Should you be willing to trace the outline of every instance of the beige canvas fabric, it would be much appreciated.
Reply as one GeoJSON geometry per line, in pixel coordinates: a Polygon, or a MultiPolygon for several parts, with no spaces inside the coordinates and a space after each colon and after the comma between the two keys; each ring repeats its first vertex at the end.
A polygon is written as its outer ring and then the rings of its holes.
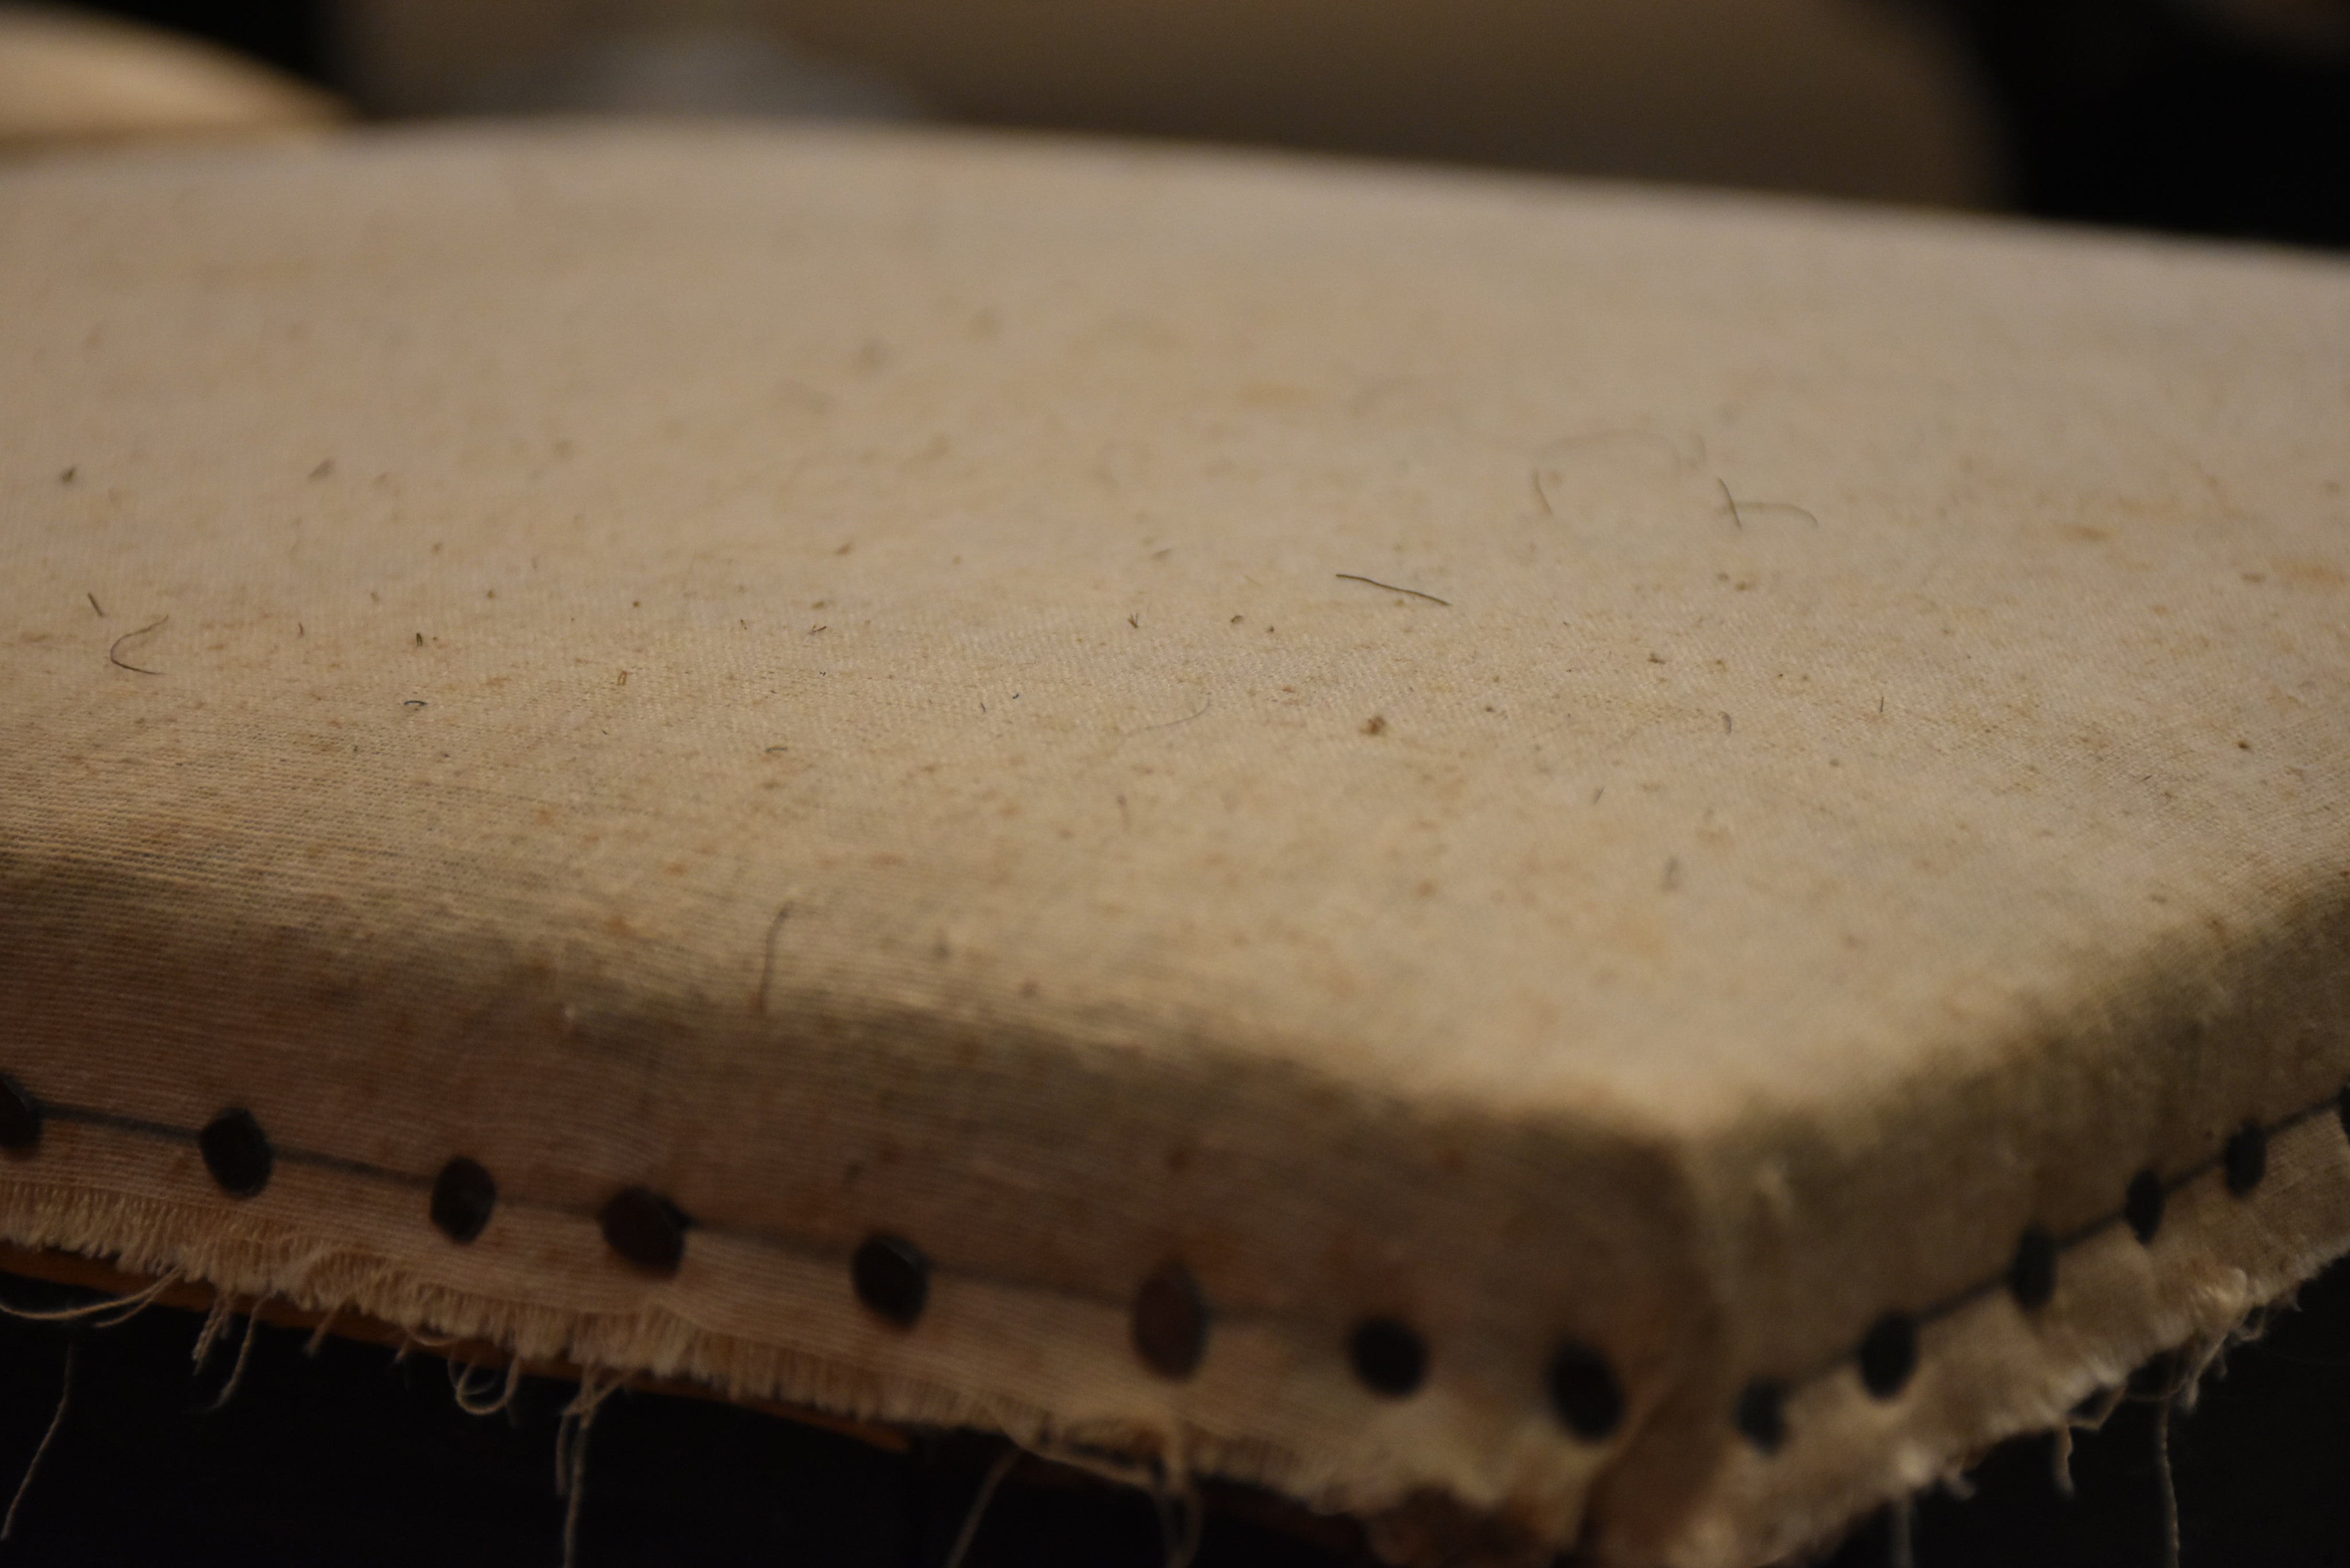
{"type": "Polygon", "coordinates": [[[0,176],[0,1065],[43,1119],[0,1170],[0,1237],[617,1371],[643,1370],[870,1418],[978,1424],[1045,1449],[1254,1481],[1372,1518],[1394,1550],[1580,1542],[1606,1563],[1752,1564],[1814,1538],[2286,1290],[2350,1242],[2350,1152],[2332,1106],[2349,1068],[2349,271],[2333,262],[1841,210],[1347,167],[939,136],[556,131],[372,137],[326,149],[46,164],[0,176]]]}

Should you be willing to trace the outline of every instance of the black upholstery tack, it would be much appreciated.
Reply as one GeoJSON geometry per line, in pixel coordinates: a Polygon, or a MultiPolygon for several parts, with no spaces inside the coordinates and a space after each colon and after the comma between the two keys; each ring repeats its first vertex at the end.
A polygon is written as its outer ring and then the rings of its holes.
{"type": "Polygon", "coordinates": [[[2240,1197],[2249,1194],[2259,1185],[2266,1172],[2267,1134],[2257,1123],[2248,1122],[2230,1138],[2223,1150],[2223,1165],[2226,1185],[2230,1193],[2240,1197]]]}
{"type": "Polygon", "coordinates": [[[927,1256],[910,1241],[892,1235],[878,1234],[868,1237],[857,1250],[851,1262],[852,1284],[860,1302],[879,1317],[901,1327],[910,1327],[920,1318],[927,1304],[931,1268],[927,1256]]]}
{"type": "Polygon", "coordinates": [[[2160,1229],[2166,1206],[2166,1193],[2160,1179],[2151,1169],[2141,1172],[2132,1179],[2126,1190],[2124,1213],[2130,1229],[2141,1244],[2151,1244],[2160,1229]]]}
{"type": "Polygon", "coordinates": [[[261,1193],[270,1182],[275,1164],[275,1150],[260,1125],[247,1109],[237,1107],[222,1111],[198,1133],[199,1148],[208,1170],[223,1190],[234,1197],[248,1198],[261,1193]]]}
{"type": "Polygon", "coordinates": [[[1394,1318],[1381,1317],[1363,1321],[1353,1330],[1348,1342],[1349,1359],[1358,1378],[1374,1392],[1387,1397],[1400,1398],[1418,1391],[1425,1380],[1430,1356],[1424,1339],[1412,1327],[1394,1318]]]}
{"type": "Polygon", "coordinates": [[[431,1194],[429,1212],[432,1222],[453,1241],[468,1244],[480,1235],[494,1211],[497,1195],[495,1181],[484,1166],[461,1155],[447,1161],[436,1178],[431,1194]]]}
{"type": "Polygon", "coordinates": [[[42,1129],[42,1112],[38,1102],[12,1076],[0,1073],[0,1148],[15,1154],[29,1153],[38,1146],[42,1129]]]}
{"type": "Polygon", "coordinates": [[[1732,1417],[1737,1429],[1765,1456],[1775,1453],[1783,1446],[1787,1436],[1785,1410],[1786,1389],[1783,1384],[1770,1378],[1757,1378],[1749,1382],[1739,1397],[1732,1417]]]}
{"type": "Polygon", "coordinates": [[[1625,1413],[1625,1397],[1612,1366],[1601,1354],[1585,1344],[1568,1341],[1555,1351],[1547,1371],[1547,1386],[1554,1410],[1571,1433],[1587,1442],[1601,1442],[1614,1435],[1625,1413]]]}
{"type": "Polygon", "coordinates": [[[615,1194],[601,1209],[598,1219],[604,1237],[614,1251],[629,1262],[650,1272],[665,1275],[675,1273],[681,1263],[690,1218],[666,1196],[647,1188],[632,1187],[615,1194]]]}
{"type": "MultiPolygon", "coordinates": [[[[271,1180],[279,1154],[249,1109],[225,1109],[199,1130],[74,1103],[36,1099],[16,1079],[0,1072],[0,1149],[22,1156],[37,1147],[47,1123],[56,1122],[181,1143],[193,1137],[209,1172],[224,1191],[242,1199],[262,1193],[271,1180]]],[[[1144,1281],[1131,1304],[1136,1352],[1155,1369],[1170,1377],[1189,1376],[1203,1356],[1211,1317],[1195,1281],[1172,1263],[1144,1281]]],[[[604,1236],[620,1256],[656,1273],[673,1273],[681,1265],[691,1218],[660,1193],[637,1187],[617,1194],[598,1215],[604,1236]]],[[[858,1249],[851,1263],[857,1295],[875,1314],[903,1326],[916,1322],[927,1304],[930,1262],[919,1249],[900,1238],[877,1233],[858,1249]]],[[[1426,1382],[1430,1352],[1419,1332],[1399,1319],[1381,1316],[1358,1323],[1347,1340],[1352,1369],[1368,1388],[1387,1397],[1407,1397],[1426,1382]]],[[[2216,1170],[2231,1194],[2247,1196],[2265,1179],[2269,1134],[2332,1110],[2350,1137],[2350,1082],[2271,1126],[2248,1120],[2226,1141],[2220,1157],[2178,1178],[2181,1187],[2216,1170]]],[[[1548,1392],[1560,1418],[1579,1435],[1595,1437],[1620,1422],[1623,1393],[1605,1362],[1564,1356],[1548,1369],[1548,1392]]],[[[2064,1245],[2035,1226],[2022,1236],[2003,1279],[1978,1280],[1924,1309],[1924,1321],[1936,1321],[2003,1282],[2018,1304],[2031,1311],[2051,1300],[2064,1245]]],[[[1891,1400],[1907,1386],[1918,1365],[1920,1314],[1895,1311],[1879,1318],[1848,1355],[1871,1396],[1891,1400]]],[[[494,1180],[478,1163],[463,1158],[450,1160],[432,1183],[431,1217],[435,1225],[461,1243],[479,1236],[499,1201],[494,1180]]],[[[2084,1236],[2121,1218],[2142,1244],[2152,1245],[2163,1225],[2168,1187],[2157,1171],[2145,1168],[2129,1181],[2121,1212],[2084,1229],[2084,1236]]],[[[1742,1392],[1733,1417],[1740,1430],[1766,1453],[1783,1432],[1784,1384],[1759,1378],[1742,1392]]],[[[417,1176],[298,1147],[284,1153],[288,1161],[359,1178],[413,1184],[417,1176]]]]}
{"type": "Polygon", "coordinates": [[[1170,1260],[1151,1272],[1139,1287],[1133,1305],[1131,1332],[1134,1347],[1143,1362],[1159,1376],[1179,1381],[1195,1373],[1205,1353],[1210,1323],[1209,1308],[1195,1277],[1180,1262],[1170,1260]]]}
{"type": "Polygon", "coordinates": [[[1876,1398],[1889,1399],[1899,1394],[1915,1371],[1918,1350],[1917,1321],[1908,1313],[1893,1312],[1881,1316],[1865,1334],[1858,1350],[1859,1371],[1865,1387],[1876,1398]]]}
{"type": "Polygon", "coordinates": [[[2035,1311],[2046,1305],[2054,1294],[2057,1278],[2058,1245],[2051,1231],[2037,1225],[2027,1228],[2021,1235],[2008,1274],[2008,1288],[2018,1305],[2027,1311],[2035,1311]]]}

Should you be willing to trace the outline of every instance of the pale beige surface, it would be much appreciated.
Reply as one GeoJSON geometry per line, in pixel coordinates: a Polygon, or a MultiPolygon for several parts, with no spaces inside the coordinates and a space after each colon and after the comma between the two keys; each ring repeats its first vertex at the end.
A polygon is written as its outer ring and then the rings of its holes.
{"type": "Polygon", "coordinates": [[[329,96],[221,49],[165,32],[57,7],[0,5],[0,153],[148,139],[247,136],[316,130],[340,119],[340,110],[329,96]]]}
{"type": "Polygon", "coordinates": [[[2350,274],[2336,264],[1833,211],[1286,163],[925,138],[553,133],[380,139],[321,151],[48,166],[0,184],[0,352],[26,370],[0,398],[0,1065],[44,1098],[180,1127],[244,1104],[281,1145],[381,1169],[292,1162],[257,1199],[220,1198],[186,1146],[78,1121],[0,1173],[0,1231],[594,1364],[655,1369],[889,1418],[975,1420],[1044,1445],[1118,1440],[1366,1513],[1432,1489],[1620,1562],[1751,1563],[2064,1407],[2090,1382],[2269,1298],[2350,1242],[2350,1158],[2330,1120],[2293,1122],[2268,1187],[2238,1200],[2203,1170],[2231,1129],[2320,1106],[2349,1073],[2350,755],[2350,274]],[[1995,1289],[2023,1228],[2106,1221],[2140,1168],[2189,1182],[2156,1249],[2109,1225],[2065,1251],[2056,1302],[2027,1317],[1995,1289]],[[1197,1379],[1158,1380],[1128,1347],[1127,1302],[1169,1256],[1194,1268],[1219,1315],[1197,1379]],[[860,1312],[841,1260],[872,1229],[912,1236],[939,1262],[930,1314],[905,1334],[860,1312]],[[602,1249],[595,1207],[641,1182],[701,1220],[675,1281],[648,1281],[602,1249]],[[1630,1398],[1622,1432],[1582,1443],[1546,1407],[1542,1368],[1562,1338],[1603,1350],[1630,1398]],[[1417,1397],[1378,1400],[1347,1369],[1347,1327],[1388,1312],[1427,1334],[1434,1366],[1417,1397]],[[453,1152],[483,1159],[506,1198],[480,1242],[442,1241],[414,1188],[453,1152]],[[1878,1314],[1936,1309],[1912,1388],[1870,1402],[1843,1358],[1878,1314]],[[1764,1460],[1729,1420],[1750,1378],[1791,1384],[1789,1446],[1764,1460]]]}

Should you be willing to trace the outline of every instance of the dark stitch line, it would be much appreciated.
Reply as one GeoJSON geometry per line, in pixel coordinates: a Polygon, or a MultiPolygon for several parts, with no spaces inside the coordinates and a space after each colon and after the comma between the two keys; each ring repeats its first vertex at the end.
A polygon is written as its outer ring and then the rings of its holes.
{"type": "Polygon", "coordinates": [[[315,1151],[278,1148],[274,1151],[280,1163],[304,1166],[381,1180],[417,1189],[429,1189],[432,1184],[432,1179],[395,1169],[315,1151]]]}
{"type": "MultiPolygon", "coordinates": [[[[42,1100],[37,1103],[42,1116],[61,1122],[89,1126],[183,1143],[195,1143],[199,1135],[195,1130],[70,1104],[42,1100]]],[[[426,1188],[432,1181],[386,1167],[317,1151],[279,1147],[272,1150],[278,1161],[393,1182],[405,1187],[426,1188]]]]}
{"type": "Polygon", "coordinates": [[[75,1123],[192,1144],[196,1141],[196,1130],[47,1100],[36,1100],[37,1108],[45,1117],[63,1122],[75,1123]]]}
{"type": "MultiPolygon", "coordinates": [[[[197,1130],[64,1103],[38,1100],[41,1114],[57,1121],[80,1124],[185,1144],[197,1142],[197,1130]]],[[[760,1245],[804,1261],[846,1265],[855,1251],[817,1246],[798,1239],[750,1227],[697,1222],[694,1229],[707,1235],[760,1245]]],[[[280,1147],[273,1149],[277,1160],[390,1183],[414,1190],[431,1189],[435,1179],[311,1150],[280,1147]]],[[[946,1277],[983,1280],[1085,1303],[1126,1310],[1131,1303],[1121,1298],[1072,1290],[1053,1282],[1009,1274],[983,1273],[934,1266],[934,1272],[946,1277]]],[[[595,1223],[601,1206],[568,1204],[500,1192],[499,1206],[528,1210],[595,1223]]],[[[1220,1322],[1253,1324],[1293,1321],[1245,1310],[1218,1307],[1220,1322]]]]}
{"type": "MultiPolygon", "coordinates": [[[[40,1114],[57,1120],[185,1143],[197,1142],[197,1131],[161,1122],[36,1098],[40,1114]]],[[[313,1150],[279,1148],[276,1157],[287,1162],[419,1189],[430,1189],[433,1179],[313,1150]]],[[[750,1227],[699,1226],[710,1234],[748,1241],[805,1259],[835,1263],[851,1255],[750,1227]]],[[[1969,1285],[1910,1315],[1919,1329],[1945,1320],[2003,1287],[2005,1271],[1969,1285]]],[[[2269,1124],[2246,1123],[2267,1137],[2288,1131],[2331,1113],[2339,1116],[2343,1091],[2338,1091],[2269,1124]]],[[[942,1270],[959,1277],[986,1279],[1071,1300],[1113,1306],[1127,1304],[1105,1296],[1071,1291],[1054,1282],[942,1270]]],[[[2083,1224],[2058,1240],[2059,1255],[2107,1229],[2126,1222],[2126,1211],[2116,1211],[2083,1224]]],[[[2225,1164],[2224,1152],[2194,1164],[2162,1184],[2166,1198],[2212,1174],[2225,1164]]],[[[1783,1387],[1789,1391],[1833,1374],[1857,1361],[1857,1347],[1846,1347],[1783,1387]]],[[[596,1210],[503,1194],[502,1200],[516,1207],[592,1220],[596,1210]]],[[[1264,1314],[1226,1310],[1219,1314],[1235,1323],[1284,1321],[1264,1314]]],[[[776,924],[790,911],[788,904],[778,914],[776,924]]]]}
{"type": "MultiPolygon", "coordinates": [[[[2004,1289],[2007,1276],[2004,1271],[1994,1276],[1968,1285],[1910,1314],[1921,1331],[2004,1289]]],[[[2339,1113],[2342,1090],[2314,1104],[2290,1113],[2272,1124],[2252,1124],[2266,1137],[2286,1132],[2326,1115],[2339,1113]]],[[[2091,1220],[2057,1239],[2059,1257],[2078,1244],[2126,1221],[2126,1209],[2091,1220]]],[[[2224,1151],[2191,1165],[2160,1185],[2166,1199],[2224,1167],[2224,1151]]],[[[1857,1347],[1847,1347],[1830,1355],[1786,1386],[1789,1391],[1832,1375],[1857,1360],[1857,1347]]]]}
{"type": "Polygon", "coordinates": [[[1338,579],[1356,582],[1419,598],[1446,607],[1451,607],[1450,601],[1419,590],[1382,582],[1355,574],[1340,573],[1335,575],[1338,579]]]}

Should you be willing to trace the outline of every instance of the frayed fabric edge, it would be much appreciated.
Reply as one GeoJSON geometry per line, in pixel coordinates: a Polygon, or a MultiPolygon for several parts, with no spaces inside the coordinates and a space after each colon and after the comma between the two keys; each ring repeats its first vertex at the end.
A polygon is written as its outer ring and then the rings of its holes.
{"type": "Polygon", "coordinates": [[[1673,1568],[1743,1568],[1803,1559],[1872,1512],[1938,1487],[1963,1485],[1964,1471],[1996,1443],[2035,1433],[2068,1430],[2079,1412],[2104,1411],[2137,1369],[2161,1355],[2178,1354],[2199,1372],[2251,1324],[2350,1249],[2350,1144],[2331,1116],[2303,1123],[2275,1140],[2269,1177],[2258,1192],[2240,1197],[2212,1181],[2178,1204],[2155,1241],[2143,1244],[2119,1227],[2076,1250],[2056,1297],[2037,1312],[2022,1308],[2006,1293],[1989,1294],[1924,1332],[1915,1380],[1897,1399],[1873,1397],[1850,1370],[1817,1381],[1789,1402],[1790,1428],[1806,1435],[1778,1454],[1734,1449],[1668,1540],[1614,1543],[1603,1562],[1673,1568]]]}
{"type": "MultiPolygon", "coordinates": [[[[525,1369],[578,1376],[596,1399],[566,1416],[577,1445],[601,1398],[631,1376],[879,1428],[971,1428],[1000,1434],[1020,1450],[1149,1494],[1159,1510],[1171,1552],[1186,1561],[1196,1548],[1200,1511],[1195,1478],[1211,1475],[1280,1492],[1320,1511],[1348,1512],[1334,1478],[1321,1477],[1260,1442],[1221,1443],[1203,1432],[1136,1423],[1063,1422],[1040,1407],[971,1396],[920,1379],[889,1376],[781,1345],[708,1331],[659,1307],[629,1314],[568,1311],[415,1281],[396,1260],[363,1247],[327,1244],[241,1217],[195,1224],[174,1205],[138,1194],[0,1183],[0,1241],[88,1258],[150,1282],[116,1297],[57,1312],[5,1310],[26,1319],[118,1323],[148,1308],[174,1285],[211,1290],[199,1357],[230,1336],[229,1319],[281,1305],[317,1320],[314,1340],[340,1320],[368,1320],[398,1330],[401,1342],[442,1353],[463,1345],[493,1346],[506,1358],[502,1396],[484,1405],[468,1377],[452,1375],[460,1407],[477,1414],[501,1409],[525,1369]]],[[[577,1455],[567,1445],[563,1487],[568,1493],[577,1455]]],[[[250,1321],[239,1350],[250,1350],[250,1321]]]]}

